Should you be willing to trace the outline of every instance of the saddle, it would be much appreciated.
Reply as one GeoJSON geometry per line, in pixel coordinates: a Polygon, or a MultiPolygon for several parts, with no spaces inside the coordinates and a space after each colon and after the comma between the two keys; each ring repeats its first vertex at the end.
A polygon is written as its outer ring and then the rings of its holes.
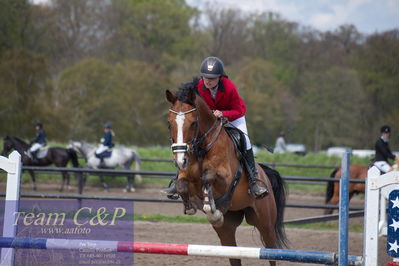
{"type": "Polygon", "coordinates": [[[247,149],[246,144],[246,140],[245,136],[243,132],[237,128],[227,123],[224,127],[226,129],[225,130],[233,142],[237,152],[239,156],[238,157],[238,158],[240,161],[247,149]]]}
{"type": "Polygon", "coordinates": [[[95,153],[95,156],[100,159],[108,158],[112,156],[112,149],[108,149],[110,150],[107,150],[99,154],[95,153]]]}

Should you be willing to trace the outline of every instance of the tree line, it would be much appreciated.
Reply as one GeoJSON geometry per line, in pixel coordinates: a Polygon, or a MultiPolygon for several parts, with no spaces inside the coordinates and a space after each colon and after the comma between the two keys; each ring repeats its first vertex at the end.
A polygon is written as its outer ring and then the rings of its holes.
{"type": "Polygon", "coordinates": [[[164,98],[165,89],[173,89],[198,74],[200,64],[206,56],[218,56],[224,61],[227,73],[236,84],[247,105],[247,121],[252,141],[258,145],[273,145],[278,132],[284,131],[288,142],[305,143],[309,150],[320,150],[332,146],[349,146],[355,148],[372,148],[382,124],[389,124],[393,127],[392,146],[399,150],[399,120],[397,116],[399,109],[399,28],[367,35],[360,32],[352,25],[343,25],[332,31],[323,32],[292,22],[276,13],[248,13],[233,9],[213,8],[201,10],[188,5],[184,0],[51,0],[43,4],[35,4],[27,0],[0,0],[0,127],[0,134],[31,138],[34,134],[34,122],[43,121],[49,139],[57,141],[79,140],[98,141],[102,134],[102,124],[110,122],[116,134],[115,140],[119,143],[141,145],[168,144],[169,138],[166,123],[168,105],[164,98]]]}

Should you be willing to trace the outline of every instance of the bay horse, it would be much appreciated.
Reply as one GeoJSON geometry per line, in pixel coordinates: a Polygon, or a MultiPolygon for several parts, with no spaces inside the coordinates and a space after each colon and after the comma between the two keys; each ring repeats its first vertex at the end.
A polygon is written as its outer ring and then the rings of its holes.
{"type": "MultiPolygon", "coordinates": [[[[133,163],[135,163],[135,170],[140,172],[141,164],[141,159],[139,155],[134,151],[126,147],[122,146],[113,147],[111,157],[107,158],[104,158],[104,166],[100,166],[100,159],[96,157],[95,152],[97,147],[91,144],[85,142],[75,141],[69,141],[68,147],[73,149],[81,154],[85,160],[88,168],[97,169],[101,168],[106,169],[113,169],[117,167],[121,167],[126,170],[130,170],[133,163]]],[[[126,186],[123,191],[126,192],[134,192],[135,190],[133,183],[134,179],[137,183],[141,183],[142,179],[141,175],[127,175],[127,182],[126,186]]],[[[99,177],[105,191],[108,191],[109,186],[105,181],[103,175],[100,173],[99,177]]]]}
{"type": "MultiPolygon", "coordinates": [[[[334,205],[338,204],[339,200],[339,182],[328,181],[326,191],[325,203],[334,205]]],[[[360,165],[352,164],[354,165],[350,165],[350,179],[354,179],[365,180],[367,177],[368,167],[360,165]]],[[[349,182],[349,201],[353,196],[354,194],[365,193],[365,184],[361,183],[349,182]]],[[[331,173],[330,177],[335,178],[341,178],[342,172],[342,168],[337,168],[331,173]]],[[[334,209],[330,208],[325,210],[324,214],[332,214],[334,209]]]]}
{"type": "MultiPolygon", "coordinates": [[[[33,161],[27,154],[27,152],[30,147],[30,145],[18,137],[6,136],[3,140],[3,149],[0,155],[6,156],[10,151],[15,150],[21,155],[22,164],[25,166],[47,166],[53,164],[57,167],[66,167],[69,161],[73,162],[72,163],[73,167],[77,168],[80,167],[78,161],[77,155],[75,151],[71,149],[67,149],[59,147],[52,147],[48,148],[48,151],[46,156],[37,160],[38,161],[33,161]]],[[[59,190],[63,192],[65,182],[69,188],[70,184],[70,178],[67,172],[62,172],[63,179],[61,186],[59,190]]],[[[32,181],[33,190],[37,190],[36,180],[34,172],[35,171],[29,170],[28,171],[31,177],[32,181]]],[[[77,178],[80,179],[80,174],[76,174],[77,178]]]]}
{"type": "MultiPolygon", "coordinates": [[[[256,165],[259,172],[258,178],[268,187],[270,192],[268,196],[257,200],[248,193],[249,186],[246,171],[238,171],[241,167],[236,149],[233,142],[225,130],[221,119],[215,117],[202,98],[195,91],[196,84],[192,82],[183,85],[176,94],[166,89],[166,99],[172,104],[167,119],[175,164],[178,168],[176,187],[178,193],[183,200],[185,214],[192,215],[196,213],[197,209],[201,209],[207,216],[208,220],[212,225],[218,236],[222,245],[229,246],[236,246],[235,232],[245,216],[247,223],[256,227],[260,233],[263,246],[270,248],[280,248],[288,246],[283,224],[283,219],[286,195],[284,183],[278,172],[264,165],[256,165]]],[[[230,265],[241,265],[241,261],[237,259],[230,259],[230,265]]],[[[269,261],[270,265],[276,265],[276,261],[269,261]]]]}

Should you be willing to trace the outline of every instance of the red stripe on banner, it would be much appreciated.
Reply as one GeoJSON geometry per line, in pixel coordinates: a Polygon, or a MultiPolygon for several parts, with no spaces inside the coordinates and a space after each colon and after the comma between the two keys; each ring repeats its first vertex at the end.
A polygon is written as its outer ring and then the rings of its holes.
{"type": "Polygon", "coordinates": [[[117,247],[117,251],[120,252],[127,252],[146,253],[165,254],[184,255],[188,255],[188,244],[177,244],[155,243],[132,242],[125,242],[119,241],[117,247]]]}

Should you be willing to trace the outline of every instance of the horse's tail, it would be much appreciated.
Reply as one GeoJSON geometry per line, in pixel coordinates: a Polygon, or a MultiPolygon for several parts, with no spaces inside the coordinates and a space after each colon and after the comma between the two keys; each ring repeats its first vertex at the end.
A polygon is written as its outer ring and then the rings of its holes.
{"type": "Polygon", "coordinates": [[[67,150],[68,154],[70,159],[71,159],[72,163],[75,168],[79,168],[80,166],[78,161],[78,157],[76,151],[70,148],[68,149],[67,150]]]}
{"type": "MultiPolygon", "coordinates": [[[[334,194],[334,182],[332,181],[328,181],[327,184],[326,190],[325,203],[328,203],[330,201],[334,194]]],[[[331,178],[334,178],[339,169],[340,168],[336,168],[330,175],[331,178]]]]}
{"type": "Polygon", "coordinates": [[[268,177],[271,183],[275,200],[277,211],[277,220],[275,225],[275,229],[277,236],[277,248],[283,248],[288,246],[288,242],[284,228],[284,210],[286,203],[286,193],[285,183],[281,176],[280,176],[279,172],[263,164],[259,164],[262,168],[268,177]]]}

